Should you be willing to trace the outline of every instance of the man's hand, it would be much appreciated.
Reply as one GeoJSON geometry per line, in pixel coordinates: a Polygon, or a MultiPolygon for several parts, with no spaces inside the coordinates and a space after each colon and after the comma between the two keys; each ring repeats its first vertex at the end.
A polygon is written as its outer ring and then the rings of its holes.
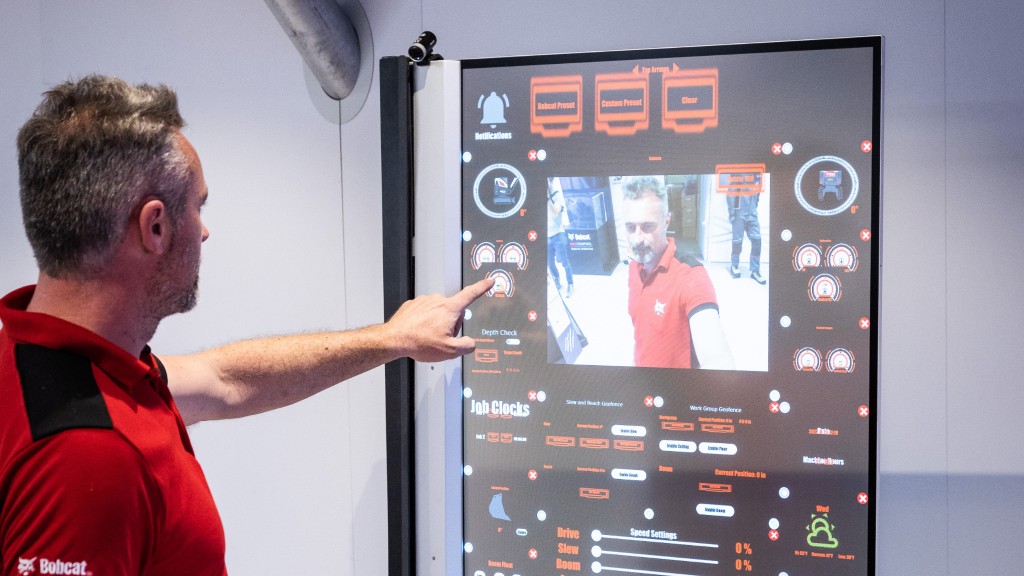
{"type": "Polygon", "coordinates": [[[469,337],[458,337],[465,309],[493,286],[493,280],[487,279],[476,283],[447,298],[438,295],[422,296],[404,303],[388,322],[348,331],[263,338],[239,342],[188,356],[162,358],[168,373],[168,384],[186,424],[207,420],[239,417],[267,411],[299,401],[354,376],[403,356],[426,363],[450,359],[475,350],[475,340],[469,337]]]}
{"type": "Polygon", "coordinates": [[[475,348],[475,340],[468,336],[457,337],[461,327],[465,309],[493,286],[495,280],[488,278],[468,286],[451,297],[436,295],[420,296],[404,303],[384,325],[394,340],[396,346],[402,350],[402,355],[421,362],[434,362],[451,359],[472,352],[475,348]]]}

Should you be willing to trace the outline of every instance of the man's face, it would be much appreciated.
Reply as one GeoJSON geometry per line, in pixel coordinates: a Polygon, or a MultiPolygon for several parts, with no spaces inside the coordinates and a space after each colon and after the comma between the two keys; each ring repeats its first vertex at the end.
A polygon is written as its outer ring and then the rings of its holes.
{"type": "Polygon", "coordinates": [[[623,204],[623,218],[625,230],[631,251],[631,258],[646,267],[652,263],[659,260],[667,246],[667,228],[670,215],[656,195],[646,191],[639,199],[624,199],[623,204]]]}
{"type": "Polygon", "coordinates": [[[174,226],[170,248],[164,258],[156,288],[158,292],[157,305],[160,317],[191,310],[197,304],[200,261],[201,257],[201,244],[210,236],[201,218],[201,210],[207,200],[208,192],[199,158],[194,149],[184,136],[179,135],[179,144],[191,164],[193,175],[191,188],[187,192],[184,212],[174,226]]]}

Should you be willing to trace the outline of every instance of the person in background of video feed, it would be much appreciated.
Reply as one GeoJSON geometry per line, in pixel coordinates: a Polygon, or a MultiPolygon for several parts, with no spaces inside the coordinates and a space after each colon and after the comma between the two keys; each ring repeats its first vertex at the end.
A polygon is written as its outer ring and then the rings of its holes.
{"type": "Polygon", "coordinates": [[[568,254],[568,238],[564,228],[568,223],[568,216],[566,212],[566,206],[560,182],[557,178],[551,178],[548,185],[547,238],[547,264],[557,289],[562,291],[561,276],[555,262],[561,263],[565,273],[566,286],[564,294],[567,298],[572,296],[574,290],[573,273],[568,254]]]}
{"type": "Polygon", "coordinates": [[[743,237],[745,232],[751,243],[751,249],[749,259],[750,278],[759,284],[764,285],[767,281],[760,275],[760,260],[762,244],[758,213],[759,194],[728,196],[729,218],[732,228],[732,246],[730,275],[734,278],[740,278],[739,260],[742,249],[743,237]]]}
{"type": "Polygon", "coordinates": [[[733,369],[733,360],[721,326],[715,290],[701,262],[691,258],[677,259],[675,241],[667,236],[670,216],[665,188],[654,177],[639,177],[625,183],[622,207],[624,224],[630,248],[628,311],[634,324],[634,365],[648,367],[733,369]]]}

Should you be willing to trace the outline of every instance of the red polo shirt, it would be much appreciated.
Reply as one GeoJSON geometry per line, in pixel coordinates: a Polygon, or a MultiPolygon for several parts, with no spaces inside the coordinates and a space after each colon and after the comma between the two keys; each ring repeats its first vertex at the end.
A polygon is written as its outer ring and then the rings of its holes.
{"type": "Polygon", "coordinates": [[[629,311],[634,327],[634,366],[677,368],[689,368],[697,363],[695,359],[691,361],[692,350],[689,319],[694,313],[707,308],[718,309],[714,288],[706,271],[702,265],[691,266],[676,259],[674,239],[668,238],[668,245],[656,267],[649,276],[643,276],[643,266],[636,262],[630,263],[629,276],[629,311]]]}
{"type": "Polygon", "coordinates": [[[224,531],[210,491],[192,449],[185,426],[167,388],[161,364],[146,347],[140,359],[82,327],[48,315],[25,312],[35,289],[31,286],[14,291],[0,301],[0,479],[0,576],[51,574],[177,576],[226,574],[224,531]]]}

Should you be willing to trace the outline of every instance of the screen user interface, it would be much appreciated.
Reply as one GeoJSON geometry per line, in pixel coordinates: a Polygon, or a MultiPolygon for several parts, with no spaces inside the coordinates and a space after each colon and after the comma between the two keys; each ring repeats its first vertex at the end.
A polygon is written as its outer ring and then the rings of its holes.
{"type": "Polygon", "coordinates": [[[464,62],[462,82],[463,283],[494,277],[494,289],[467,314],[463,332],[477,339],[477,350],[463,362],[463,574],[476,576],[630,574],[689,575],[864,575],[872,572],[877,257],[879,38],[464,62]]]}

